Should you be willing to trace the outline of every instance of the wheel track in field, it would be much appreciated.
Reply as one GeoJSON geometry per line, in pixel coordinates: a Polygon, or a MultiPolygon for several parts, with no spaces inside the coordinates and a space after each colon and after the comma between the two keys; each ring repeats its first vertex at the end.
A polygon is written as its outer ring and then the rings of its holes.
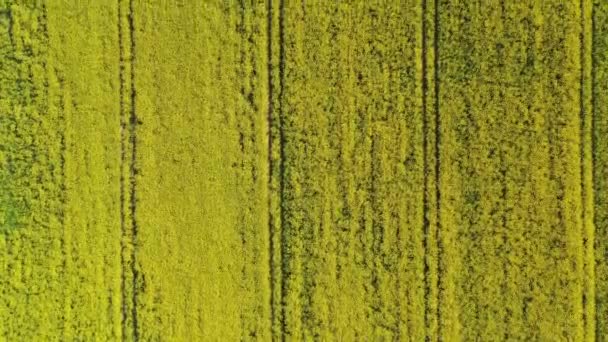
{"type": "Polygon", "coordinates": [[[594,229],[593,172],[594,121],[593,84],[594,79],[593,62],[593,32],[594,28],[593,15],[593,3],[590,1],[589,18],[587,17],[585,0],[580,0],[581,21],[580,47],[580,172],[581,202],[582,206],[581,215],[582,224],[583,270],[583,279],[590,278],[587,282],[583,282],[582,302],[584,338],[588,340],[596,338],[595,333],[595,311],[596,301],[594,289],[595,285],[594,242],[595,238],[593,230],[594,229]],[[586,24],[587,20],[591,20],[591,24],[586,24]]]}
{"type": "Polygon", "coordinates": [[[122,322],[123,340],[127,340],[128,321],[131,320],[133,327],[132,335],[135,342],[139,340],[139,330],[137,308],[138,271],[136,265],[136,250],[138,226],[136,218],[136,167],[137,151],[136,128],[138,122],[135,107],[135,100],[136,99],[134,73],[135,43],[134,20],[134,4],[132,0],[128,1],[128,13],[123,13],[121,1],[118,0],[118,14],[119,22],[118,26],[120,57],[120,110],[121,116],[120,125],[121,145],[120,186],[120,219],[122,239],[121,248],[121,257],[122,269],[121,274],[122,322]],[[128,279],[126,273],[127,241],[130,237],[130,266],[128,270],[131,274],[132,298],[127,298],[128,279]],[[125,48],[125,39],[130,45],[130,54],[128,57],[125,48]],[[128,24],[127,28],[123,28],[122,17],[126,16],[128,24]],[[125,176],[127,164],[128,162],[128,180],[125,176]],[[129,193],[128,203],[125,195],[129,193]],[[130,64],[127,72],[126,63],[130,64]],[[128,104],[125,97],[130,98],[128,104]],[[130,88],[126,89],[127,81],[130,88]],[[130,306],[126,303],[130,300],[130,306]]]}
{"type": "Polygon", "coordinates": [[[276,278],[274,273],[276,266],[274,260],[275,247],[274,242],[275,230],[272,212],[273,208],[272,197],[273,171],[274,167],[273,158],[273,117],[274,109],[273,102],[275,90],[275,86],[273,82],[273,62],[272,36],[273,32],[272,28],[273,24],[273,2],[271,0],[267,2],[267,55],[268,81],[267,85],[268,89],[268,111],[267,115],[268,137],[268,203],[268,211],[269,215],[268,220],[269,246],[270,302],[270,311],[271,337],[274,338],[274,324],[276,317],[275,308],[276,304],[275,297],[275,286],[276,278]]]}
{"type": "Polygon", "coordinates": [[[434,71],[434,114],[435,144],[434,148],[435,158],[435,198],[436,228],[435,237],[437,241],[437,334],[438,340],[442,340],[441,330],[442,324],[442,299],[443,293],[442,289],[443,283],[442,278],[443,266],[442,262],[443,246],[443,242],[441,238],[441,208],[440,173],[441,165],[440,161],[441,133],[440,107],[439,102],[440,97],[439,93],[440,89],[439,68],[439,47],[440,31],[439,8],[439,0],[434,0],[434,9],[433,13],[434,31],[433,44],[434,58],[433,63],[434,71]]]}
{"type": "MultiPolygon", "coordinates": [[[[591,147],[592,151],[591,155],[592,163],[592,180],[591,178],[593,193],[590,195],[593,197],[594,205],[593,209],[594,215],[593,221],[594,225],[594,234],[597,234],[598,228],[596,225],[598,217],[596,213],[596,209],[599,201],[596,190],[598,183],[596,176],[596,167],[601,168],[597,155],[598,145],[598,141],[596,134],[598,129],[597,125],[598,115],[598,98],[595,94],[597,86],[596,72],[597,64],[597,47],[595,35],[598,30],[596,19],[596,4],[592,2],[591,9],[591,61],[591,115],[591,147]]],[[[598,307],[598,295],[601,296],[597,281],[593,284],[596,297],[594,318],[595,322],[594,332],[596,340],[602,338],[601,316],[602,312],[598,307]]],[[[594,239],[592,246],[595,260],[598,251],[596,248],[600,246],[594,239]]],[[[596,277],[599,272],[601,278],[601,267],[596,272],[596,277]]],[[[601,266],[599,262],[593,266],[597,267],[601,266]]]]}
{"type": "MultiPolygon", "coordinates": [[[[241,82],[239,91],[242,98],[246,99],[247,106],[252,106],[252,93],[246,89],[249,75],[243,70],[247,68],[248,58],[248,52],[246,28],[246,6],[244,1],[240,0],[237,5],[238,13],[237,30],[240,34],[238,65],[239,65],[238,72],[240,74],[241,82]]],[[[243,124],[244,119],[240,119],[237,124],[240,159],[239,171],[240,173],[238,182],[242,181],[241,177],[244,177],[242,173],[245,172],[246,155],[245,138],[245,134],[243,124]]],[[[240,244],[243,251],[247,250],[246,225],[246,208],[239,213],[238,218],[239,222],[238,233],[240,240],[240,244]]],[[[247,335],[247,329],[245,326],[245,309],[240,309],[239,318],[241,336],[247,335]]],[[[247,277],[247,265],[248,260],[246,259],[240,267],[240,278],[243,283],[247,277]]],[[[241,290],[245,292],[248,290],[245,285],[241,285],[241,290]]],[[[247,115],[246,109],[241,114],[247,115]]]]}
{"type": "Polygon", "coordinates": [[[441,261],[442,249],[442,242],[440,238],[441,225],[440,220],[440,139],[441,130],[439,112],[439,25],[438,0],[423,0],[421,4],[422,78],[421,82],[422,92],[422,106],[423,118],[422,122],[423,138],[423,182],[424,186],[423,201],[423,241],[425,254],[424,259],[424,276],[425,280],[424,291],[426,341],[433,340],[433,326],[437,327],[435,339],[441,340],[441,330],[442,266],[441,261]],[[430,301],[432,295],[436,295],[436,312],[431,312],[430,301]],[[433,52],[432,70],[430,70],[428,57],[429,49],[433,52]],[[436,256],[438,260],[432,260],[432,252],[433,248],[437,248],[436,256]],[[433,73],[433,84],[429,84],[429,72],[433,73]],[[429,188],[430,177],[433,177],[434,189],[429,188]],[[433,104],[428,103],[429,90],[431,93],[433,104]],[[431,277],[433,270],[437,273],[435,282],[431,277]],[[431,216],[435,213],[434,222],[434,227],[432,227],[431,216]],[[429,10],[429,1],[433,1],[433,8],[429,10]],[[433,168],[433,174],[429,175],[428,169],[433,168]],[[432,21],[432,25],[427,25],[427,19],[432,21]],[[426,31],[432,29],[431,35],[426,31]],[[430,163],[431,154],[433,159],[430,163]]]}
{"type": "Polygon", "coordinates": [[[424,262],[424,300],[425,306],[424,321],[426,333],[426,341],[433,340],[433,328],[437,326],[435,340],[441,340],[442,261],[441,223],[440,218],[440,144],[441,126],[439,110],[439,16],[438,8],[440,0],[422,0],[421,5],[421,11],[422,75],[421,80],[422,96],[423,163],[423,182],[424,186],[423,201],[423,228],[424,262]],[[431,296],[436,296],[436,308],[430,308],[431,296]],[[433,53],[433,61],[428,60],[429,48],[433,53]],[[432,85],[429,81],[429,73],[433,73],[432,85]],[[433,251],[436,247],[436,260],[433,260],[433,251]],[[433,272],[436,272],[436,281],[431,277],[433,272]],[[431,179],[435,189],[429,188],[431,179]],[[429,105],[429,99],[434,102],[429,105]],[[427,20],[432,21],[428,26],[427,20]],[[432,167],[433,173],[428,172],[432,167]],[[433,6],[432,10],[429,5],[433,6]],[[435,217],[431,218],[434,213],[435,217]]]}
{"type": "Polygon", "coordinates": [[[124,35],[122,21],[122,16],[121,1],[119,0],[117,2],[118,25],[119,47],[120,51],[119,54],[120,58],[119,67],[119,85],[120,107],[120,132],[121,148],[120,177],[120,215],[121,237],[121,304],[122,326],[122,339],[126,341],[128,307],[127,309],[126,288],[125,261],[125,252],[126,248],[125,244],[126,234],[125,209],[125,190],[124,167],[126,155],[125,133],[126,129],[125,115],[124,111],[126,106],[123,96],[124,92],[125,76],[125,53],[123,45],[123,37],[124,35]]]}
{"type": "MultiPolygon", "coordinates": [[[[58,79],[58,116],[60,128],[59,131],[59,185],[61,200],[61,207],[58,216],[59,223],[61,230],[59,237],[59,242],[61,254],[61,269],[64,275],[68,272],[67,260],[68,258],[68,251],[66,241],[66,215],[65,211],[67,206],[66,159],[67,151],[66,140],[67,118],[65,112],[64,103],[65,99],[64,82],[63,78],[58,77],[55,65],[50,64],[46,66],[58,79]]],[[[47,4],[42,4],[43,22],[46,42],[50,42],[49,33],[48,14],[49,12],[47,4]]],[[[64,337],[67,321],[62,321],[61,328],[62,337],[64,337]]],[[[68,298],[64,291],[64,305],[66,305],[68,298]]],[[[51,99],[48,95],[48,88],[46,88],[47,95],[46,98],[51,99]]]]}
{"type": "Polygon", "coordinates": [[[128,14],[131,55],[130,80],[131,84],[130,99],[130,111],[129,124],[131,148],[130,175],[130,208],[132,235],[132,241],[131,270],[133,277],[132,283],[133,289],[133,300],[131,312],[133,323],[133,334],[135,342],[139,340],[139,330],[137,310],[138,298],[138,294],[137,283],[139,279],[139,275],[136,265],[136,252],[138,233],[138,224],[136,218],[136,179],[137,171],[136,167],[137,153],[137,146],[136,131],[138,120],[136,113],[136,101],[135,74],[134,70],[135,66],[135,52],[136,44],[135,39],[134,12],[134,0],[129,0],[129,14],[128,14]]]}
{"type": "Polygon", "coordinates": [[[427,0],[421,0],[421,18],[422,68],[422,80],[421,84],[422,90],[422,120],[423,142],[423,182],[424,186],[423,197],[423,227],[424,261],[424,300],[425,314],[424,321],[426,333],[426,342],[430,341],[429,330],[430,332],[430,320],[429,299],[431,290],[430,277],[430,262],[429,257],[430,243],[429,238],[430,228],[429,211],[428,176],[427,169],[428,171],[428,129],[427,106],[428,81],[427,76],[427,27],[426,23],[427,9],[427,0]]]}
{"type": "Polygon", "coordinates": [[[279,0],[279,43],[278,41],[279,49],[279,105],[278,119],[279,123],[279,147],[280,151],[279,172],[279,178],[280,184],[279,189],[280,223],[280,238],[281,270],[281,313],[280,317],[281,325],[281,340],[285,341],[285,334],[287,325],[286,318],[286,284],[284,279],[287,269],[287,265],[286,261],[282,259],[286,252],[286,242],[287,238],[284,227],[285,221],[285,212],[284,208],[285,196],[285,142],[284,127],[283,104],[284,97],[285,67],[286,59],[284,43],[285,33],[285,5],[284,0],[279,0]]]}
{"type": "Polygon", "coordinates": [[[272,335],[273,340],[285,340],[285,332],[287,327],[285,301],[286,288],[284,277],[286,266],[283,256],[286,248],[286,236],[283,227],[285,220],[284,204],[285,200],[285,178],[284,123],[282,111],[285,65],[284,36],[284,0],[269,0],[267,4],[267,47],[268,69],[268,111],[267,115],[268,137],[269,196],[268,200],[269,214],[269,233],[270,301],[271,310],[270,315],[272,335]],[[278,52],[273,47],[275,43],[273,39],[275,34],[274,26],[275,6],[278,6],[278,25],[276,34],[278,38],[278,52]],[[274,208],[278,208],[278,218],[279,224],[275,226],[274,208]],[[278,84],[274,81],[275,67],[278,73],[278,84]],[[278,149],[278,160],[274,159],[274,149],[278,149]],[[275,195],[278,203],[274,204],[273,199],[275,195]],[[276,190],[273,179],[277,178],[276,190]],[[275,62],[275,57],[278,57],[277,66],[275,62]],[[275,332],[275,321],[278,327],[275,332]],[[273,132],[275,125],[277,132],[273,132]],[[276,290],[280,293],[275,296],[276,290]]]}
{"type": "MultiPolygon", "coordinates": [[[[580,9],[581,21],[580,19],[581,30],[579,38],[580,40],[580,84],[579,97],[580,95],[579,106],[579,134],[580,144],[579,148],[580,168],[580,192],[582,210],[581,211],[581,218],[582,224],[581,229],[583,253],[585,253],[587,248],[587,238],[585,235],[586,204],[585,173],[585,117],[585,93],[584,89],[585,75],[585,59],[584,52],[585,40],[584,9],[584,0],[580,0],[580,9]]],[[[583,282],[583,287],[581,299],[582,303],[582,323],[584,327],[586,327],[588,318],[586,314],[587,299],[585,285],[583,282]]],[[[585,272],[586,264],[585,258],[583,256],[583,273],[585,272]]],[[[583,333],[586,334],[586,328],[583,333]]]]}

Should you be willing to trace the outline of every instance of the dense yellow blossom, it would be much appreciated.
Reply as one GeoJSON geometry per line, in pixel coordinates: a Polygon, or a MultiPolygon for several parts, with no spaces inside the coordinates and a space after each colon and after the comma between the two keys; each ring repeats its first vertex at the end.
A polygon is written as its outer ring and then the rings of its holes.
{"type": "Polygon", "coordinates": [[[598,0],[490,1],[444,0],[359,1],[19,0],[0,1],[0,341],[238,341],[333,341],[602,341],[608,339],[608,2],[598,0]]]}

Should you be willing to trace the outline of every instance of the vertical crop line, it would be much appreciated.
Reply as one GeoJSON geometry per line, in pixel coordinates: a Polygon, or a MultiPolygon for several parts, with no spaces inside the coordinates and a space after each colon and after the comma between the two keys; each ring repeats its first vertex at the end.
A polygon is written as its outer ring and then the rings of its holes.
{"type": "Polygon", "coordinates": [[[139,277],[138,270],[136,264],[136,251],[138,240],[138,225],[136,217],[136,207],[137,203],[136,192],[136,179],[137,171],[136,167],[137,155],[137,142],[136,135],[138,119],[136,113],[136,108],[135,67],[135,47],[136,49],[134,18],[135,13],[133,0],[129,0],[129,17],[128,15],[131,55],[130,80],[131,84],[130,95],[129,132],[131,147],[130,180],[130,210],[132,235],[131,264],[133,295],[131,312],[133,323],[133,336],[135,341],[139,341],[139,330],[137,308],[138,310],[138,293],[137,288],[139,277]]]}
{"type": "MultiPolygon", "coordinates": [[[[250,97],[251,93],[245,90],[249,83],[248,75],[247,71],[248,55],[246,19],[246,7],[244,0],[238,1],[238,15],[237,30],[239,33],[239,58],[237,72],[241,80],[240,85],[240,94],[242,98],[247,99],[247,104],[251,105],[250,97]]],[[[245,141],[245,127],[246,123],[243,123],[244,119],[240,119],[237,124],[237,128],[239,135],[239,151],[240,167],[237,180],[239,186],[244,186],[245,181],[244,178],[246,158],[245,141]]],[[[246,250],[247,245],[246,238],[246,222],[247,210],[239,211],[238,218],[238,234],[240,237],[241,250],[246,250]]],[[[240,268],[240,274],[242,281],[240,287],[242,291],[247,291],[246,281],[247,261],[244,261],[240,268]]],[[[246,334],[245,319],[246,310],[241,308],[239,316],[239,323],[242,335],[246,334]]],[[[247,116],[247,109],[243,109],[243,112],[239,112],[244,116],[247,116]]]]}
{"type": "MultiPolygon", "coordinates": [[[[596,120],[598,120],[598,115],[596,110],[597,106],[596,87],[597,83],[595,70],[596,66],[596,54],[595,33],[597,29],[595,17],[595,1],[591,5],[591,49],[591,116],[591,143],[592,177],[591,181],[593,192],[592,194],[594,203],[593,209],[594,215],[594,235],[596,230],[595,221],[595,217],[596,196],[595,189],[596,185],[595,170],[596,165],[598,165],[596,149],[597,144],[596,131],[596,120]]],[[[594,317],[595,323],[595,338],[599,338],[601,335],[600,327],[602,326],[597,322],[601,322],[602,317],[597,317],[602,313],[596,308],[594,317]]],[[[591,248],[593,248],[593,262],[594,271],[596,266],[595,259],[596,250],[595,247],[595,239],[591,248]]],[[[598,284],[594,277],[594,292],[598,294],[598,284]]]]}
{"type": "Polygon", "coordinates": [[[274,240],[275,232],[272,211],[273,205],[272,201],[273,157],[273,151],[272,147],[273,143],[272,131],[273,123],[273,101],[274,87],[272,77],[273,73],[272,54],[272,22],[273,14],[272,10],[273,4],[272,0],[267,1],[267,48],[268,100],[267,126],[268,128],[268,201],[268,213],[269,255],[270,299],[270,311],[271,339],[274,340],[275,304],[275,300],[274,296],[275,290],[275,277],[274,272],[275,268],[274,257],[274,249],[275,251],[274,240]]]}
{"type": "Polygon", "coordinates": [[[429,240],[430,226],[429,214],[428,164],[428,152],[429,138],[428,134],[427,101],[428,86],[427,71],[427,38],[426,27],[427,5],[427,0],[421,0],[421,37],[422,51],[421,55],[422,61],[421,79],[422,95],[422,123],[423,145],[423,231],[424,265],[424,303],[425,311],[424,315],[425,333],[425,341],[430,341],[430,316],[429,300],[431,284],[431,280],[429,276],[430,270],[429,240]]]}
{"type": "MultiPolygon", "coordinates": [[[[57,77],[59,90],[58,101],[59,149],[59,168],[60,172],[58,181],[60,190],[60,208],[58,214],[58,219],[61,231],[59,239],[61,258],[61,267],[63,275],[67,274],[67,260],[68,256],[66,242],[66,216],[67,198],[66,159],[67,147],[66,149],[67,121],[66,111],[64,105],[65,100],[63,78],[57,77]]],[[[47,4],[43,3],[42,8],[44,19],[43,24],[46,41],[50,43],[49,30],[49,10],[47,4]]],[[[57,70],[54,65],[49,63],[46,67],[49,72],[57,76],[57,70]]],[[[65,338],[66,320],[61,321],[61,330],[62,338],[65,338]]],[[[12,15],[9,7],[8,11],[9,19],[9,36],[11,35],[12,15]]],[[[67,296],[65,290],[63,292],[65,305],[67,296]]],[[[46,88],[47,92],[47,100],[50,101],[50,96],[48,96],[48,88],[46,88]]],[[[57,57],[54,53],[52,57],[57,57]]]]}
{"type": "Polygon", "coordinates": [[[441,163],[440,159],[441,135],[441,127],[439,99],[440,99],[439,58],[439,44],[440,34],[439,11],[439,0],[434,0],[434,14],[433,12],[434,30],[433,48],[434,54],[434,88],[435,136],[435,146],[434,150],[435,156],[435,172],[436,228],[435,236],[437,240],[437,291],[438,295],[437,312],[437,323],[438,330],[437,335],[439,340],[442,340],[441,330],[442,326],[442,304],[441,302],[443,294],[442,273],[442,266],[443,242],[441,238],[441,206],[440,175],[441,163]]]}
{"type": "MultiPolygon", "coordinates": [[[[284,0],[279,0],[279,88],[280,92],[279,97],[279,109],[278,113],[279,129],[279,146],[280,152],[279,169],[280,193],[279,197],[281,241],[281,256],[286,256],[286,240],[287,238],[285,228],[285,146],[284,123],[284,105],[285,67],[286,60],[284,43],[285,37],[285,24],[284,19],[285,5],[284,0]]],[[[282,263],[281,282],[281,340],[285,342],[286,324],[286,291],[285,278],[287,263],[285,260],[281,259],[282,263]]]]}
{"type": "MultiPolygon", "coordinates": [[[[61,179],[60,184],[62,208],[59,217],[62,231],[61,234],[61,239],[60,243],[62,252],[62,269],[64,275],[68,273],[68,265],[67,260],[69,256],[67,248],[66,239],[67,232],[66,225],[67,195],[66,163],[67,148],[66,144],[67,126],[68,128],[67,120],[68,120],[64,104],[65,100],[63,80],[59,80],[60,106],[60,124],[62,125],[60,129],[60,169],[61,179]]],[[[65,328],[66,322],[62,322],[62,327],[65,333],[65,328]]],[[[67,300],[67,295],[64,299],[64,304],[67,300]]]]}
{"type": "Polygon", "coordinates": [[[579,125],[580,155],[580,178],[581,204],[582,208],[581,213],[581,220],[582,250],[584,254],[582,267],[583,271],[583,286],[581,300],[582,300],[583,330],[583,337],[586,333],[587,320],[586,307],[587,303],[585,281],[586,257],[587,244],[586,227],[586,203],[585,174],[585,93],[584,89],[585,75],[585,45],[584,0],[580,0],[580,44],[579,48],[580,52],[580,100],[579,125]]]}
{"type": "Polygon", "coordinates": [[[580,1],[581,22],[580,68],[581,73],[580,84],[580,158],[582,214],[583,256],[583,292],[582,296],[584,335],[585,340],[591,340],[595,339],[595,288],[594,231],[593,164],[594,166],[593,153],[594,118],[593,75],[593,6],[591,2],[590,15],[591,24],[589,28],[591,32],[587,32],[587,8],[584,0],[580,1]],[[588,80],[588,70],[591,75],[588,80]]]}
{"type": "Polygon", "coordinates": [[[119,99],[120,121],[120,150],[121,154],[120,163],[120,212],[121,248],[120,254],[121,266],[121,304],[122,326],[122,339],[126,341],[128,311],[126,293],[126,274],[125,276],[126,258],[125,254],[127,248],[125,239],[127,238],[126,232],[125,203],[125,179],[124,175],[126,155],[126,121],[125,117],[126,113],[126,105],[124,97],[125,87],[125,49],[123,45],[123,39],[124,35],[122,21],[122,11],[121,0],[117,1],[119,56],[119,99]]]}
{"type": "Polygon", "coordinates": [[[273,12],[272,10],[273,4],[272,0],[268,0],[267,5],[266,47],[268,62],[267,66],[268,88],[268,112],[267,116],[268,134],[268,235],[269,261],[268,259],[270,278],[270,322],[271,340],[276,340],[274,327],[277,315],[276,310],[275,292],[276,284],[275,270],[277,265],[275,265],[275,247],[274,240],[276,232],[275,231],[273,211],[274,209],[273,194],[274,190],[273,183],[274,173],[273,152],[273,126],[274,122],[273,118],[274,112],[275,86],[273,80],[273,57],[272,40],[273,12]]]}

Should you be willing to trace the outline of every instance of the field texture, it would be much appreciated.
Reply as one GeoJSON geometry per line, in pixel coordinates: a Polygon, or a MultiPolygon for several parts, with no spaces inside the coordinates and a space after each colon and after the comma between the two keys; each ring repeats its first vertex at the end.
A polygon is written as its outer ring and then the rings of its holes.
{"type": "Polygon", "coordinates": [[[601,0],[404,0],[400,1],[206,0],[0,0],[0,340],[5,341],[532,341],[608,341],[608,2],[601,0]]]}

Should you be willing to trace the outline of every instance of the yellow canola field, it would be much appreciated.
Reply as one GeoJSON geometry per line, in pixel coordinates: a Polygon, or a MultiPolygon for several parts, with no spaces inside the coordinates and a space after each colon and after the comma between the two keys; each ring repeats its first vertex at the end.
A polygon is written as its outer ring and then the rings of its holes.
{"type": "Polygon", "coordinates": [[[428,0],[332,2],[272,0],[260,1],[0,0],[0,341],[236,341],[333,341],[607,341],[608,329],[608,3],[597,0],[500,1],[428,0]]]}

